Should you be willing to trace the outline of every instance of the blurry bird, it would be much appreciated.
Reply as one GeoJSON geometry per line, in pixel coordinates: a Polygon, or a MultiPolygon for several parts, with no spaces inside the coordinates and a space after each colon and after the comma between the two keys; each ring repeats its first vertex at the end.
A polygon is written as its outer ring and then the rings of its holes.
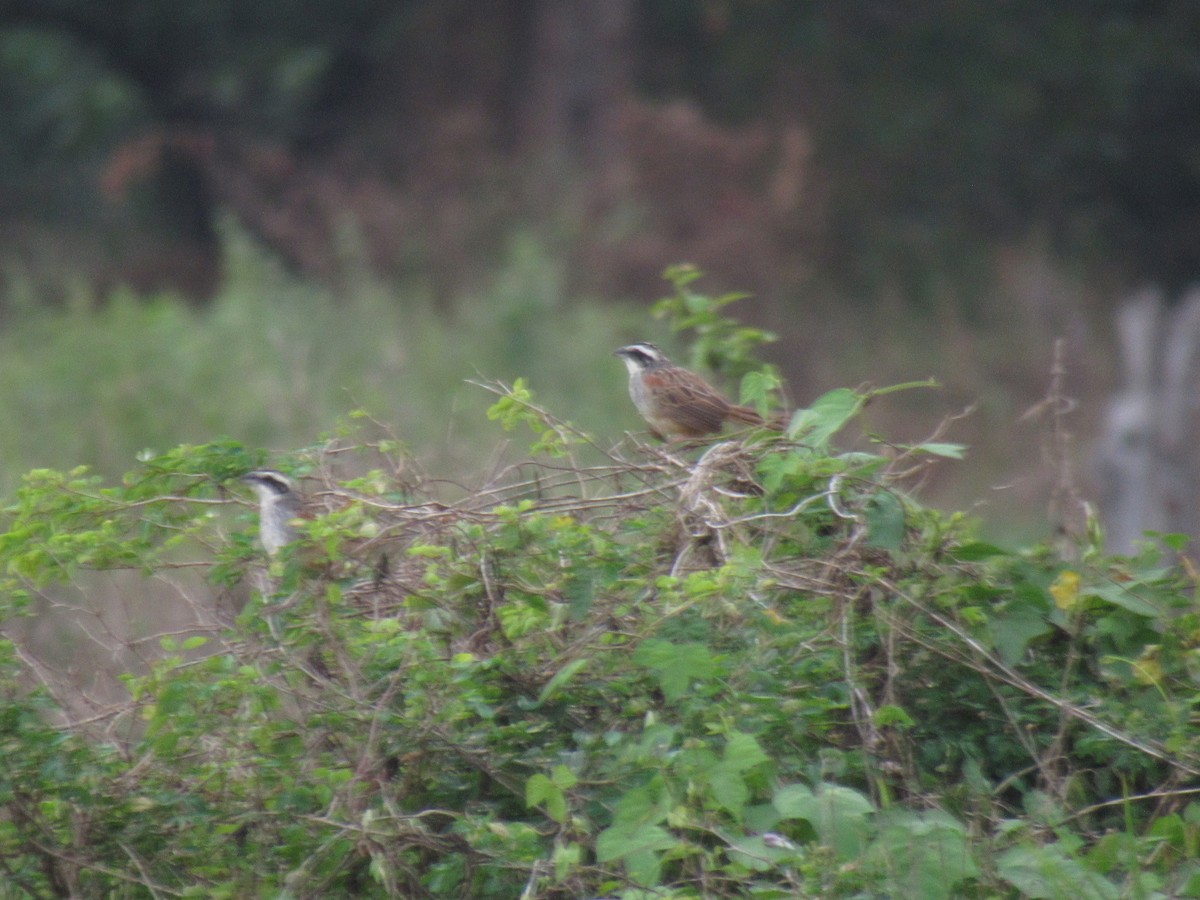
{"type": "Polygon", "coordinates": [[[255,490],[258,497],[260,518],[259,537],[261,545],[269,557],[274,557],[283,547],[297,539],[299,534],[292,520],[302,516],[303,501],[294,483],[290,478],[275,470],[263,469],[252,471],[241,478],[255,490]]]}
{"type": "Polygon", "coordinates": [[[629,393],[639,412],[650,426],[652,433],[662,440],[700,437],[719,432],[728,420],[752,426],[779,428],[778,423],[767,422],[753,409],[731,403],[701,377],[671,362],[661,350],[651,343],[638,342],[617,349],[614,354],[623,360],[629,372],[629,393]]]}
{"type": "MultiPolygon", "coordinates": [[[[297,527],[297,520],[312,521],[324,511],[315,498],[307,497],[300,492],[291,478],[275,470],[261,469],[243,475],[241,480],[251,485],[259,498],[259,542],[268,556],[274,561],[282,549],[302,536],[301,528],[297,527]]],[[[304,546],[295,557],[300,562],[302,571],[309,575],[339,576],[361,567],[361,561],[356,559],[353,542],[346,545],[346,552],[339,565],[325,555],[320,546],[304,546]]],[[[357,581],[347,590],[361,590],[366,586],[380,587],[389,577],[389,566],[386,554],[382,554],[373,565],[371,578],[357,581]]]]}

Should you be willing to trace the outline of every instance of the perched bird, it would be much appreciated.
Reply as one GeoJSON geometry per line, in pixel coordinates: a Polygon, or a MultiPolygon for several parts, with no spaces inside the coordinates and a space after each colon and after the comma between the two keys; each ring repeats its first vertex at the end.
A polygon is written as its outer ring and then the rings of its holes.
{"type": "Polygon", "coordinates": [[[252,471],[241,478],[255,490],[259,500],[260,524],[259,538],[262,546],[269,557],[274,557],[281,548],[295,540],[299,535],[292,521],[302,515],[302,499],[294,483],[290,478],[275,470],[263,469],[252,471]]]}
{"type": "Polygon", "coordinates": [[[753,409],[731,403],[701,377],[671,362],[659,348],[650,343],[638,342],[617,349],[614,354],[623,360],[629,372],[629,390],[632,400],[656,437],[665,440],[695,438],[719,432],[728,420],[752,426],[779,427],[774,423],[768,423],[753,409]]]}
{"type": "MultiPolygon", "coordinates": [[[[295,573],[306,579],[331,579],[341,582],[346,601],[360,606],[368,603],[375,608],[396,609],[412,591],[392,572],[387,553],[381,553],[369,569],[370,575],[360,577],[368,564],[363,546],[352,541],[344,545],[335,559],[328,558],[319,542],[300,547],[292,558],[299,566],[295,573]]],[[[275,566],[281,549],[303,536],[296,520],[315,520],[325,509],[316,497],[303,495],[292,479],[276,470],[260,469],[241,476],[241,480],[250,485],[258,495],[260,520],[259,535],[260,544],[273,563],[269,574],[282,575],[282,569],[275,566]]],[[[294,592],[284,600],[265,608],[265,612],[278,613],[292,606],[302,592],[294,592]]],[[[424,580],[424,562],[414,557],[414,563],[420,563],[420,571],[405,573],[416,584],[424,580]]],[[[278,621],[268,618],[268,625],[277,637],[278,621]]],[[[371,523],[363,523],[361,531],[366,532],[371,523]]],[[[274,593],[277,586],[268,585],[274,593]]]]}

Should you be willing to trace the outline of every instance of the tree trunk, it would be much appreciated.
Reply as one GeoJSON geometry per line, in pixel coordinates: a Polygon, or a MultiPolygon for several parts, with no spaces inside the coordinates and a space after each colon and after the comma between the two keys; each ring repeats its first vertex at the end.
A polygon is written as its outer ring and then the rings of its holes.
{"type": "Polygon", "coordinates": [[[606,0],[596,3],[565,0],[537,0],[532,17],[532,48],[521,112],[520,144],[525,151],[543,162],[606,168],[620,162],[623,155],[620,124],[621,103],[632,91],[632,0],[606,0]]]}
{"type": "Polygon", "coordinates": [[[1178,305],[1168,308],[1159,289],[1145,289],[1123,302],[1118,312],[1117,328],[1125,382],[1121,391],[1110,401],[1098,454],[1098,468],[1101,485],[1101,516],[1105,526],[1108,551],[1132,554],[1147,531],[1182,533],[1200,539],[1200,418],[1197,414],[1196,386],[1200,378],[1200,286],[1191,290],[1178,305]]]}

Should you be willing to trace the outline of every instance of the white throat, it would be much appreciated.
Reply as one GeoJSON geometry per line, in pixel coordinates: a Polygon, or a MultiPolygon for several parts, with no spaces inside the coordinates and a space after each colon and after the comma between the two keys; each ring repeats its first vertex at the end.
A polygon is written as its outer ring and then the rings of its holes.
{"type": "Polygon", "coordinates": [[[636,374],[642,371],[644,367],[638,359],[627,356],[623,356],[622,359],[630,375],[636,374]]]}

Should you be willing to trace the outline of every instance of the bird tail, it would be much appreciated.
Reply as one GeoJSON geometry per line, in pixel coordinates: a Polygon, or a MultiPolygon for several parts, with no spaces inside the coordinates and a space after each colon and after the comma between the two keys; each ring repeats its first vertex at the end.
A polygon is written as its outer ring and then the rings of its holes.
{"type": "Polygon", "coordinates": [[[770,421],[766,420],[754,409],[744,406],[731,406],[726,414],[727,419],[744,424],[757,427],[766,427],[776,430],[782,430],[783,424],[779,417],[773,417],[770,421]]]}

